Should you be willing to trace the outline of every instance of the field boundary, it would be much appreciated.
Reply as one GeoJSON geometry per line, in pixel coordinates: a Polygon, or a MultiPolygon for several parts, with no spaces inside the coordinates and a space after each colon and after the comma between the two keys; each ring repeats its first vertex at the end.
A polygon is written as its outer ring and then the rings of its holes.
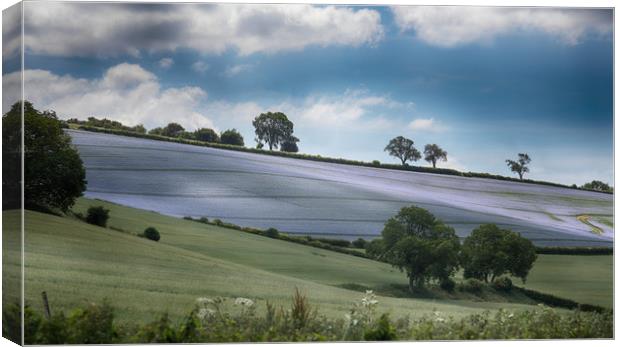
{"type": "Polygon", "coordinates": [[[453,169],[416,166],[378,163],[359,161],[341,158],[336,158],[324,157],[320,155],[314,155],[274,151],[231,145],[168,137],[159,135],[146,134],[122,130],[102,128],[76,124],[72,124],[71,129],[92,132],[146,139],[220,149],[281,157],[314,161],[383,169],[436,174],[473,178],[480,178],[531,184],[536,184],[606,194],[614,194],[611,192],[605,192],[593,190],[551,182],[534,180],[528,179],[520,180],[516,178],[486,173],[466,172],[461,172],[453,169]]]}

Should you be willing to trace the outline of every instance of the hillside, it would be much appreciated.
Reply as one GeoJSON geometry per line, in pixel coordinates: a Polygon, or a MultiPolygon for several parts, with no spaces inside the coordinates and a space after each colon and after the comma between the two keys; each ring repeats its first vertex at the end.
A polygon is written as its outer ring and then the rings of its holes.
{"type": "MultiPolygon", "coordinates": [[[[292,292],[296,286],[307,294],[312,302],[320,306],[322,312],[339,317],[361,296],[361,292],[344,289],[340,286],[354,284],[380,290],[387,286],[405,284],[405,276],[386,264],[236,231],[169,217],[154,213],[81,198],[75,210],[82,210],[91,205],[102,204],[111,209],[110,228],[123,228],[125,232],[95,227],[74,219],[49,215],[28,211],[26,215],[26,299],[35,308],[40,309],[40,293],[44,290],[49,293],[52,309],[64,309],[74,307],[86,301],[99,301],[105,298],[112,298],[122,320],[151,319],[157,314],[167,310],[175,317],[190,309],[198,296],[250,297],[262,303],[266,300],[280,304],[288,304],[292,292]],[[133,236],[146,226],[155,226],[162,233],[162,240],[158,243],[133,236]]],[[[436,310],[449,315],[459,316],[488,309],[523,309],[532,306],[502,302],[483,302],[478,299],[464,300],[439,300],[400,298],[380,296],[380,309],[398,316],[418,316],[431,313],[436,310]]],[[[576,283],[589,282],[608,303],[611,293],[598,277],[589,278],[587,268],[577,276],[566,268],[567,279],[561,286],[568,288],[576,283]]],[[[16,257],[17,240],[4,232],[5,259],[16,257]]],[[[4,283],[16,282],[19,271],[18,264],[8,262],[5,266],[4,283]]],[[[4,212],[4,218],[7,223],[19,219],[18,211],[4,212]]],[[[554,293],[555,289],[547,285],[548,292],[554,293]]],[[[593,296],[592,303],[603,303],[593,296]]],[[[529,281],[528,286],[534,286],[537,281],[529,281]]],[[[546,256],[535,267],[545,263],[546,256]]]]}
{"type": "Polygon", "coordinates": [[[402,206],[414,204],[427,209],[455,228],[460,236],[465,236],[480,223],[493,223],[520,232],[538,245],[611,246],[613,238],[613,195],[556,187],[515,182],[380,169],[286,158],[113,135],[70,130],[70,134],[86,165],[88,184],[87,196],[180,217],[185,216],[217,218],[240,225],[262,228],[275,227],[286,232],[328,236],[351,239],[361,237],[372,238],[379,234],[385,220],[396,213],[402,206]]]}

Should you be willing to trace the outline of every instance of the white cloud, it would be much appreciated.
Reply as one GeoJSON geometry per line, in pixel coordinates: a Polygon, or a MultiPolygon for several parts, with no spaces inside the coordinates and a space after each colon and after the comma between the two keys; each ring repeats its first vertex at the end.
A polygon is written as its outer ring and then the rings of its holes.
{"type": "Polygon", "coordinates": [[[166,58],[162,58],[158,63],[159,66],[164,69],[170,68],[174,63],[174,61],[173,59],[169,57],[164,57],[166,58]]]}
{"type": "MultiPolygon", "coordinates": [[[[27,51],[37,54],[64,56],[88,56],[111,57],[125,55],[139,56],[143,52],[173,51],[182,48],[192,49],[205,54],[218,54],[232,48],[243,56],[258,52],[272,53],[282,51],[300,50],[308,46],[322,46],[339,45],[356,46],[375,43],[383,37],[383,29],[379,12],[375,10],[340,6],[327,6],[268,4],[140,4],[105,3],[36,2],[25,4],[25,43],[27,51]]],[[[5,47],[19,47],[18,37],[6,36],[5,47]]]]}
{"type": "MultiPolygon", "coordinates": [[[[100,79],[82,79],[69,76],[60,76],[44,70],[24,70],[24,80],[26,93],[25,98],[30,101],[39,109],[53,109],[62,117],[75,117],[79,119],[85,119],[90,116],[105,117],[131,125],[142,123],[148,128],[165,125],[170,122],[177,122],[190,130],[200,127],[215,128],[213,122],[203,114],[201,105],[207,94],[202,88],[187,86],[189,87],[163,89],[156,76],[138,65],[124,63],[109,68],[100,79]]],[[[8,91],[19,91],[20,72],[3,75],[3,90],[8,91]]],[[[3,100],[3,113],[7,111],[12,103],[19,99],[19,95],[12,95],[3,100]]]]}
{"type": "Polygon", "coordinates": [[[421,118],[417,118],[419,119],[415,119],[408,124],[408,126],[411,130],[418,131],[426,131],[437,132],[441,130],[443,129],[441,128],[435,120],[434,118],[427,118],[429,119],[421,118]]]}
{"type": "Polygon", "coordinates": [[[315,127],[336,126],[351,128],[385,129],[394,126],[395,122],[381,115],[382,111],[399,108],[406,109],[413,107],[413,103],[400,103],[386,96],[373,95],[364,90],[348,90],[340,95],[313,95],[306,97],[303,101],[294,103],[286,102],[276,106],[275,109],[284,110],[285,113],[293,115],[301,122],[306,125],[315,127]]]}
{"type": "Polygon", "coordinates": [[[206,63],[202,61],[198,61],[194,63],[193,63],[191,67],[194,71],[201,73],[202,73],[206,72],[209,68],[209,65],[206,63]]]}
{"type": "Polygon", "coordinates": [[[551,36],[568,45],[574,45],[580,42],[589,34],[601,35],[612,32],[613,18],[607,13],[595,10],[585,9],[483,7],[453,6],[394,6],[392,10],[397,24],[402,31],[413,30],[418,38],[430,44],[443,47],[451,47],[475,43],[491,43],[497,36],[518,32],[537,31],[551,36]]]}
{"type": "Polygon", "coordinates": [[[228,77],[232,77],[239,74],[239,73],[250,70],[253,66],[249,64],[238,64],[240,65],[235,65],[227,68],[224,73],[224,75],[228,77]]]}

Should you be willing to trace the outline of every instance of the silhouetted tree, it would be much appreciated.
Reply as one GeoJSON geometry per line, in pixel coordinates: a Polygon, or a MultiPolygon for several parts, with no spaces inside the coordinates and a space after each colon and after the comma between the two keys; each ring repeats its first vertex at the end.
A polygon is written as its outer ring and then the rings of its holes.
{"type": "Polygon", "coordinates": [[[527,165],[531,162],[531,160],[527,153],[519,153],[518,155],[518,159],[515,161],[508,159],[506,161],[507,165],[509,166],[511,171],[516,173],[518,174],[520,179],[522,180],[523,178],[524,173],[530,172],[529,171],[529,169],[527,165]]]}
{"type": "Polygon", "coordinates": [[[271,111],[266,113],[262,113],[253,120],[253,124],[257,138],[258,143],[266,142],[271,150],[275,147],[277,148],[280,144],[290,138],[293,133],[293,124],[284,113],[278,112],[272,113],[271,111]]]}
{"type": "Polygon", "coordinates": [[[221,133],[220,138],[221,143],[225,144],[241,146],[244,146],[244,139],[242,135],[235,129],[233,128],[234,129],[229,129],[221,133]]]}
{"type": "Polygon", "coordinates": [[[425,147],[424,152],[425,156],[425,160],[433,164],[433,168],[436,168],[436,163],[440,160],[447,161],[447,152],[440,148],[438,145],[434,144],[427,144],[425,147]]]}
{"type": "Polygon", "coordinates": [[[402,136],[399,136],[392,139],[384,149],[386,151],[391,155],[401,160],[403,167],[407,161],[416,161],[420,159],[421,155],[419,151],[414,147],[414,141],[410,139],[406,138],[402,136]]]}

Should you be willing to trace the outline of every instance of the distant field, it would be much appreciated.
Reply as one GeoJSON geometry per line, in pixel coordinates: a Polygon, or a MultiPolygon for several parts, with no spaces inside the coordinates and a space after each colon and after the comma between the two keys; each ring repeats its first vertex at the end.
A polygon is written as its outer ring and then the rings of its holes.
{"type": "MultiPolygon", "coordinates": [[[[31,212],[26,214],[26,298],[35,308],[40,308],[40,291],[48,291],[53,309],[70,308],[86,301],[98,301],[107,296],[118,307],[121,320],[150,319],[163,310],[169,311],[174,317],[188,311],[197,297],[204,296],[248,297],[262,301],[267,300],[288,306],[289,298],[295,287],[299,287],[327,314],[341,316],[362,294],[358,292],[344,289],[339,286],[354,284],[374,288],[392,284],[406,285],[406,277],[386,264],[314,248],[165,216],[159,214],[81,198],[75,210],[84,210],[91,205],[104,205],[111,209],[110,227],[123,229],[130,233],[140,232],[147,226],[155,226],[162,233],[162,240],[157,243],[122,232],[91,226],[79,221],[31,212]]],[[[589,303],[602,304],[609,302],[612,294],[609,284],[612,270],[593,260],[600,259],[606,264],[607,258],[571,256],[577,264],[584,258],[590,259],[578,273],[553,266],[555,256],[541,256],[527,286],[553,293],[589,303]],[[559,286],[553,286],[554,281],[545,281],[550,275],[547,271],[559,276],[565,272],[567,277],[559,286]],[[579,297],[569,295],[571,289],[582,292],[579,297]],[[599,288],[587,294],[584,287],[599,288]]],[[[430,314],[434,309],[451,315],[459,316],[488,309],[492,310],[500,308],[526,309],[529,305],[461,300],[439,300],[380,297],[380,308],[397,316],[430,314]]],[[[15,259],[17,240],[4,232],[3,238],[8,251],[4,259],[15,259]]],[[[17,280],[19,263],[7,262],[4,283],[17,280]]],[[[6,222],[19,218],[17,211],[3,213],[6,222]]]]}
{"type": "Polygon", "coordinates": [[[415,204],[428,210],[455,228],[459,236],[465,236],[481,223],[494,223],[519,232],[541,245],[570,245],[611,246],[613,238],[613,195],[556,187],[488,179],[461,177],[354,166],[287,158],[89,132],[70,130],[70,134],[85,163],[88,182],[87,197],[98,198],[169,215],[217,218],[240,225],[262,228],[274,227],[289,232],[353,239],[359,237],[373,238],[379,234],[385,221],[404,206],[415,204]],[[581,215],[594,216],[586,223],[577,219],[581,215]]]}

